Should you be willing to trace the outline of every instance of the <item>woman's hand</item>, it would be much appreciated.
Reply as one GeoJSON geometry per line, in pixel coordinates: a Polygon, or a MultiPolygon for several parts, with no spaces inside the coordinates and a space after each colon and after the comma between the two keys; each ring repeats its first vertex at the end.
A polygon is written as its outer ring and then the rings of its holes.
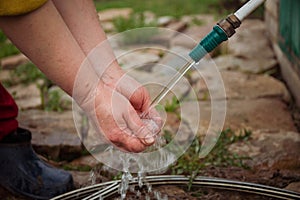
{"type": "Polygon", "coordinates": [[[162,121],[158,113],[153,109],[149,109],[150,102],[150,98],[147,90],[132,78],[124,74],[122,70],[116,67],[113,73],[109,70],[103,75],[100,82],[99,82],[95,97],[95,105],[96,120],[98,123],[98,127],[108,140],[123,150],[133,152],[140,152],[146,149],[146,147],[153,144],[156,136],[159,132],[162,125],[162,121]],[[151,121],[156,123],[150,123],[151,121]]]}

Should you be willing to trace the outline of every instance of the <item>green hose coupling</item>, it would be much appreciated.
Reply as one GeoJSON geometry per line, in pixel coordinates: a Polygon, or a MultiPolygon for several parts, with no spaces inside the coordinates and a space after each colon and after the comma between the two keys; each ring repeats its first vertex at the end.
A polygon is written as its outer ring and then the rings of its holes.
{"type": "Polygon", "coordinates": [[[225,41],[229,38],[235,33],[235,29],[236,29],[241,25],[241,21],[233,14],[231,14],[225,19],[221,20],[205,38],[191,51],[189,55],[196,63],[200,61],[205,55],[213,50],[220,44],[224,41],[225,41]]]}
{"type": "Polygon", "coordinates": [[[216,25],[210,33],[190,52],[189,55],[196,63],[200,61],[205,55],[213,50],[220,44],[228,39],[227,35],[222,28],[218,25],[216,25]]]}

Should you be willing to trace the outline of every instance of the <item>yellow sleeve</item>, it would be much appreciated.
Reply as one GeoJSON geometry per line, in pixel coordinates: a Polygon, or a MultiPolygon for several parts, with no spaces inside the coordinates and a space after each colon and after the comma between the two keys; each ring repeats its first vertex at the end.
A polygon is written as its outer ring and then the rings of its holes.
{"type": "Polygon", "coordinates": [[[0,16],[9,16],[25,14],[39,8],[40,7],[45,3],[48,1],[46,0],[0,0],[0,16]]]}

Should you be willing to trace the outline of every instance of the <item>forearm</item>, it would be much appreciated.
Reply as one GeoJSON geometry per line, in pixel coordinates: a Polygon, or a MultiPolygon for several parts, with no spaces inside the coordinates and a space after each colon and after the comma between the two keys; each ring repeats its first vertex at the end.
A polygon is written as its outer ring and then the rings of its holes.
{"type": "Polygon", "coordinates": [[[47,77],[53,81],[66,91],[68,94],[72,95],[73,85],[78,70],[85,57],[85,56],[80,47],[74,38],[53,4],[52,1],[48,1],[44,6],[35,11],[25,15],[12,17],[0,17],[0,27],[7,35],[14,44],[35,64],[47,75],[47,77]]]}
{"type": "Polygon", "coordinates": [[[100,25],[99,19],[93,2],[92,0],[52,0],[55,6],[64,20],[72,34],[86,55],[99,44],[107,39],[105,33],[100,25]]]}
{"type": "Polygon", "coordinates": [[[106,79],[114,79],[113,75],[118,78],[122,76],[123,72],[119,66],[116,60],[115,56],[108,40],[105,33],[102,28],[100,24],[99,18],[92,0],[52,0],[57,9],[71,32],[73,36],[89,60],[91,64],[95,70],[98,76],[106,79]],[[105,76],[107,75],[111,77],[102,77],[105,76]]]}

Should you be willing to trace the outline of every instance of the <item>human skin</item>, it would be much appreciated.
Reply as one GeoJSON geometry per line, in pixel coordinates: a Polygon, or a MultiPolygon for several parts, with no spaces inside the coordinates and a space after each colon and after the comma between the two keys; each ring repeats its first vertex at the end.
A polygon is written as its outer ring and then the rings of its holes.
{"type": "MultiPolygon", "coordinates": [[[[94,112],[96,123],[107,138],[122,150],[134,152],[141,152],[148,146],[154,144],[154,137],[149,137],[152,133],[148,130],[140,117],[140,113],[148,112],[150,101],[149,95],[146,89],[133,79],[127,76],[115,60],[113,53],[109,45],[105,45],[105,49],[100,49],[96,60],[86,61],[87,55],[98,45],[106,41],[106,36],[100,25],[92,0],[50,0],[39,9],[25,15],[9,17],[0,17],[0,27],[13,43],[49,78],[75,99],[80,106],[87,112],[94,112]],[[74,85],[78,77],[82,83],[80,86],[74,85]],[[96,64],[100,72],[96,73],[93,69],[96,64]],[[82,67],[85,74],[82,76],[78,75],[82,67]],[[112,106],[118,104],[118,109],[112,106]],[[109,60],[114,60],[107,65],[109,60]],[[77,94],[73,94],[75,90],[77,94]]],[[[159,117],[153,110],[151,116],[156,121],[159,128],[161,124],[159,117]]]]}

